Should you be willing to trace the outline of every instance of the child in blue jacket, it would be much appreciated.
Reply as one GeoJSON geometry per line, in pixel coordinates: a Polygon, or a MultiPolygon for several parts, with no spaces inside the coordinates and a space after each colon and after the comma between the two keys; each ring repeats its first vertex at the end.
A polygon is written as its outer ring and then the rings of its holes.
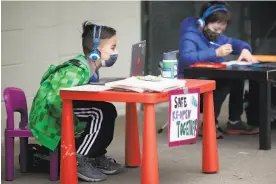
{"type": "MultiPolygon", "coordinates": [[[[244,60],[250,62],[256,62],[251,53],[251,47],[246,42],[228,37],[221,33],[225,31],[231,20],[231,14],[228,10],[223,2],[208,2],[203,5],[200,15],[201,18],[191,17],[186,18],[181,24],[181,28],[179,48],[178,78],[184,78],[184,66],[185,66],[199,62],[215,62],[220,63],[224,61],[224,57],[230,54],[240,55],[238,59],[239,61],[244,60]]],[[[258,133],[258,130],[248,126],[248,125],[241,121],[241,116],[243,112],[243,99],[244,81],[240,80],[220,79],[214,79],[216,82],[216,89],[214,93],[214,103],[216,123],[218,124],[217,118],[218,118],[222,104],[228,94],[230,93],[229,106],[229,119],[226,132],[229,134],[254,134],[258,133]]],[[[222,134],[217,131],[217,137],[222,139],[222,134]]],[[[222,130],[218,128],[218,130],[222,130]]]]}

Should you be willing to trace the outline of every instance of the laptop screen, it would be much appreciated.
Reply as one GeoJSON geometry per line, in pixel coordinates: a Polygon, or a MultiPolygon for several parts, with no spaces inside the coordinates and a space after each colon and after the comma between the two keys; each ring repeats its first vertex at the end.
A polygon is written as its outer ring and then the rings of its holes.
{"type": "Polygon", "coordinates": [[[146,51],[146,40],[142,41],[133,45],[132,48],[131,59],[131,63],[130,76],[143,76],[144,74],[145,61],[146,51]]]}

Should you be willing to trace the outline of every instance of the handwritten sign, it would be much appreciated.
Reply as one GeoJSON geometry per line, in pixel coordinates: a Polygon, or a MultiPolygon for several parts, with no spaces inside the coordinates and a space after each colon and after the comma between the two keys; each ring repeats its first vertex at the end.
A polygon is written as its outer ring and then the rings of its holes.
{"type": "Polygon", "coordinates": [[[176,146],[184,145],[186,144],[195,143],[197,139],[198,134],[198,130],[200,110],[200,99],[199,95],[200,93],[199,89],[189,89],[185,90],[181,89],[176,89],[178,90],[173,90],[169,92],[169,118],[168,122],[169,124],[168,129],[169,147],[176,146]]]}

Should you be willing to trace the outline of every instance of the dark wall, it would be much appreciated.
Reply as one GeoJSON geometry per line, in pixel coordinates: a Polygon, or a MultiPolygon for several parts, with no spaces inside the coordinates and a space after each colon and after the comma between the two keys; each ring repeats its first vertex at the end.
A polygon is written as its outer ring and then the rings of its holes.
{"type": "Polygon", "coordinates": [[[276,55],[276,2],[271,1],[269,2],[250,2],[250,17],[251,23],[252,39],[252,43],[254,51],[257,54],[272,54],[276,55]]]}
{"type": "MultiPolygon", "coordinates": [[[[263,1],[265,2],[251,2],[250,5],[250,16],[252,23],[252,29],[253,37],[263,37],[271,27],[276,20],[276,3],[275,1],[267,2],[263,1]]],[[[276,29],[275,29],[267,36],[271,37],[276,35],[276,29]]]]}

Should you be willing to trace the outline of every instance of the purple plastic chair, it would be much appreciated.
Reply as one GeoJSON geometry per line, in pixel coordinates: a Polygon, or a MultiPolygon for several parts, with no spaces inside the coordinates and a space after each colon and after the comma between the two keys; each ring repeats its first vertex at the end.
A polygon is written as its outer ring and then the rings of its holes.
{"type": "MultiPolygon", "coordinates": [[[[28,144],[28,138],[33,136],[32,135],[31,131],[27,129],[28,121],[28,113],[26,99],[25,95],[23,90],[13,87],[9,87],[4,90],[4,99],[7,115],[6,127],[5,132],[5,142],[6,172],[6,180],[11,182],[14,178],[14,138],[19,136],[20,140],[20,172],[27,172],[28,154],[27,146],[28,144]],[[19,112],[21,116],[21,119],[19,124],[19,128],[14,128],[14,112],[19,112]]],[[[58,149],[54,152],[50,151],[50,180],[54,181],[58,181],[58,149]]]]}

